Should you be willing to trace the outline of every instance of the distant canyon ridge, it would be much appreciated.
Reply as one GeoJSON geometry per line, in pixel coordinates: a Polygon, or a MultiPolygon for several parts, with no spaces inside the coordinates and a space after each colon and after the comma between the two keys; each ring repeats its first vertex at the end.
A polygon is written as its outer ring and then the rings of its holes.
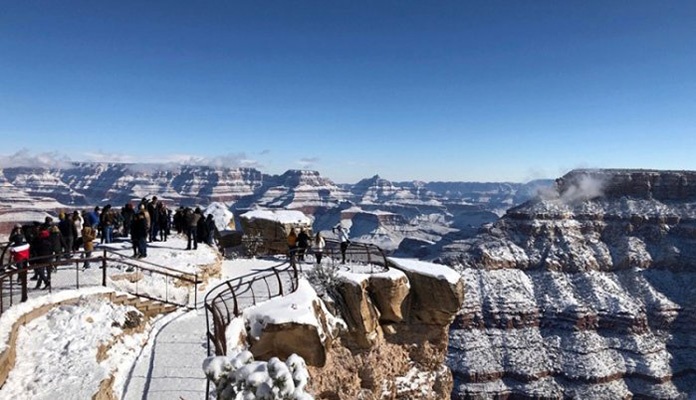
{"type": "Polygon", "coordinates": [[[25,222],[37,219],[43,211],[54,213],[60,210],[79,209],[108,204],[118,208],[128,202],[155,195],[172,206],[206,206],[213,203],[222,203],[235,213],[258,207],[300,210],[315,217],[314,229],[328,229],[340,220],[350,221],[352,238],[373,242],[393,252],[402,244],[403,252],[416,256],[426,256],[432,252],[434,243],[442,244],[472,236],[482,224],[495,221],[510,207],[520,204],[534,196],[540,187],[551,186],[552,180],[539,180],[526,183],[442,182],[394,182],[374,176],[352,184],[338,184],[312,170],[290,170],[280,175],[270,175],[253,168],[218,168],[202,166],[183,166],[172,169],[160,169],[137,164],[105,163],[73,163],[62,168],[20,167],[0,169],[0,230],[4,231],[16,221],[25,222]]]}

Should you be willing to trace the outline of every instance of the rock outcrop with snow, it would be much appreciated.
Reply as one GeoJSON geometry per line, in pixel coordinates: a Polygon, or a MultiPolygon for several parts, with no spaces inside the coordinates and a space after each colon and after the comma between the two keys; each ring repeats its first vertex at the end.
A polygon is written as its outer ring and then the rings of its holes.
{"type": "Polygon", "coordinates": [[[448,328],[460,306],[464,296],[464,284],[459,275],[447,266],[390,257],[388,269],[382,272],[366,273],[339,271],[337,283],[326,293],[335,312],[347,325],[328,352],[326,362],[319,368],[310,368],[313,382],[312,391],[322,398],[356,398],[441,399],[449,396],[453,379],[443,362],[447,351],[448,328]]]}
{"type": "Polygon", "coordinates": [[[467,296],[450,332],[448,363],[453,371],[455,383],[452,399],[481,396],[510,396],[526,398],[685,398],[696,393],[696,336],[693,332],[696,308],[696,172],[632,170],[577,170],[559,179],[555,189],[534,200],[509,210],[505,216],[472,239],[456,241],[444,247],[439,261],[455,266],[465,279],[467,296]]]}

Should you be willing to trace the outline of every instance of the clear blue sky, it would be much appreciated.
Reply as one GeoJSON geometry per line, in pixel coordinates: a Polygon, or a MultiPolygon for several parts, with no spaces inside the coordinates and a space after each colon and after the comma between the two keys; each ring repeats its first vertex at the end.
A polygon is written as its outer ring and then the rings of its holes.
{"type": "Polygon", "coordinates": [[[540,177],[555,177],[574,167],[621,167],[696,170],[696,1],[416,1],[315,1],[219,1],[16,1],[2,1],[0,24],[0,156],[26,149],[35,154],[49,152],[75,160],[167,161],[192,157],[256,166],[271,174],[307,166],[336,181],[349,183],[376,174],[392,180],[492,180],[523,181],[540,177]]]}

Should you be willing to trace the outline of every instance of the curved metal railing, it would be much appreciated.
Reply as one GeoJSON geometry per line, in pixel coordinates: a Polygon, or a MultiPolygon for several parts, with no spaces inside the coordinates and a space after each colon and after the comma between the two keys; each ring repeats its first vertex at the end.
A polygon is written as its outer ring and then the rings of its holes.
{"type": "Polygon", "coordinates": [[[206,313],[207,343],[207,350],[209,357],[213,352],[217,355],[225,355],[227,351],[227,344],[225,332],[232,319],[240,315],[244,308],[254,305],[260,302],[294,292],[297,288],[298,283],[298,270],[286,262],[282,262],[276,266],[267,269],[260,273],[247,274],[221,283],[207,293],[204,300],[206,313]]]}
{"type": "MultiPolygon", "coordinates": [[[[287,259],[275,266],[259,272],[237,277],[219,284],[208,292],[205,297],[207,349],[208,356],[227,354],[226,330],[232,320],[240,315],[246,307],[277,297],[294,292],[298,286],[298,273],[317,257],[311,245],[303,255],[297,248],[290,252],[285,241],[272,240],[273,246],[268,243],[260,243],[257,247],[265,254],[270,248],[284,248],[287,259]],[[304,262],[299,259],[304,256],[304,262]]],[[[322,259],[336,267],[353,272],[366,273],[376,273],[386,271],[388,267],[387,256],[381,248],[370,243],[350,242],[345,248],[345,263],[343,263],[343,254],[341,250],[341,242],[331,239],[325,239],[325,246],[322,252],[322,259]]],[[[207,396],[210,389],[208,380],[206,390],[207,396]]],[[[284,254],[276,251],[272,254],[284,254]]]]}
{"type": "MultiPolygon", "coordinates": [[[[333,264],[339,264],[344,265],[346,270],[356,273],[374,273],[383,272],[387,270],[388,263],[386,254],[379,246],[369,243],[350,241],[345,248],[345,263],[343,263],[343,255],[341,251],[341,242],[333,239],[325,239],[325,247],[323,251],[323,259],[326,258],[333,264]],[[368,266],[368,270],[361,269],[360,266],[368,266]]],[[[308,254],[314,257],[314,250],[311,246],[308,254]]]]}
{"type": "MultiPolygon", "coordinates": [[[[272,298],[285,295],[296,290],[297,286],[298,273],[312,261],[310,257],[317,257],[314,251],[310,246],[304,255],[298,248],[287,252],[287,261],[281,263],[260,273],[247,274],[221,283],[208,292],[204,300],[206,315],[208,344],[207,346],[208,354],[225,355],[227,351],[225,332],[231,320],[240,315],[244,308],[272,298]],[[304,263],[299,260],[304,257],[304,263]]],[[[358,242],[350,242],[345,248],[345,264],[340,242],[332,239],[326,239],[322,254],[325,260],[333,265],[355,273],[376,273],[386,271],[388,267],[386,255],[381,248],[373,244],[358,242]]]]}

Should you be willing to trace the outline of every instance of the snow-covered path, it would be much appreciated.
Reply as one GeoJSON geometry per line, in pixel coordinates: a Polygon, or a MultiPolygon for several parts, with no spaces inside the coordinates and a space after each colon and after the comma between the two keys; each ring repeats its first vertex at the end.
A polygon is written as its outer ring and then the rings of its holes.
{"type": "MultiPolygon", "coordinates": [[[[115,384],[117,392],[125,399],[180,399],[189,400],[205,398],[206,380],[201,364],[207,355],[205,310],[202,306],[206,291],[201,289],[198,294],[198,310],[183,310],[152,320],[153,327],[147,343],[139,352],[135,361],[131,358],[127,364],[119,365],[115,384]]],[[[148,261],[187,272],[196,272],[199,267],[211,265],[220,260],[215,250],[203,245],[196,251],[184,251],[185,243],[182,238],[174,236],[168,242],[152,243],[148,251],[148,261]]],[[[267,274],[270,268],[287,266],[286,259],[282,258],[222,260],[220,277],[211,279],[206,286],[206,290],[210,290],[220,283],[233,278],[245,276],[244,281],[260,274],[267,274]]],[[[58,272],[53,281],[54,293],[74,287],[74,272],[67,270],[58,272]]],[[[80,287],[101,284],[101,270],[95,267],[91,270],[80,271],[80,287]]],[[[54,377],[46,392],[56,395],[60,398],[70,398],[71,394],[64,391],[61,381],[70,377],[69,371],[65,377],[54,377]]],[[[259,291],[254,298],[247,290],[238,297],[240,309],[246,307],[256,301],[264,301],[265,291],[259,291]]],[[[263,281],[256,281],[272,291],[277,292],[275,278],[267,283],[263,281]]],[[[125,244],[117,243],[111,247],[127,256],[129,251],[125,244]]],[[[45,295],[47,291],[31,290],[30,297],[45,295]]],[[[97,387],[92,386],[86,390],[96,391],[97,387]]],[[[14,368],[25,368],[18,364],[14,368]]],[[[77,340],[78,335],[70,340],[77,340]]]]}
{"type": "Polygon", "coordinates": [[[201,367],[201,363],[206,356],[205,319],[205,314],[203,310],[194,310],[186,312],[178,312],[165,318],[157,324],[158,332],[150,338],[149,343],[137,361],[128,379],[123,399],[146,399],[159,400],[180,399],[189,400],[205,398],[206,378],[201,367]]]}
{"type": "MultiPolygon", "coordinates": [[[[124,400],[146,399],[160,400],[179,399],[189,400],[205,399],[206,379],[201,366],[203,361],[207,357],[206,326],[205,310],[201,308],[197,310],[178,312],[159,321],[154,328],[157,332],[150,339],[127,379],[124,400]]],[[[233,261],[223,261],[220,279],[210,283],[209,288],[220,282],[239,276],[258,274],[280,264],[279,260],[237,260],[233,261]]],[[[251,298],[242,297],[240,306],[244,307],[251,304],[251,298]]],[[[199,295],[199,301],[201,303],[204,295],[199,295]]]]}

